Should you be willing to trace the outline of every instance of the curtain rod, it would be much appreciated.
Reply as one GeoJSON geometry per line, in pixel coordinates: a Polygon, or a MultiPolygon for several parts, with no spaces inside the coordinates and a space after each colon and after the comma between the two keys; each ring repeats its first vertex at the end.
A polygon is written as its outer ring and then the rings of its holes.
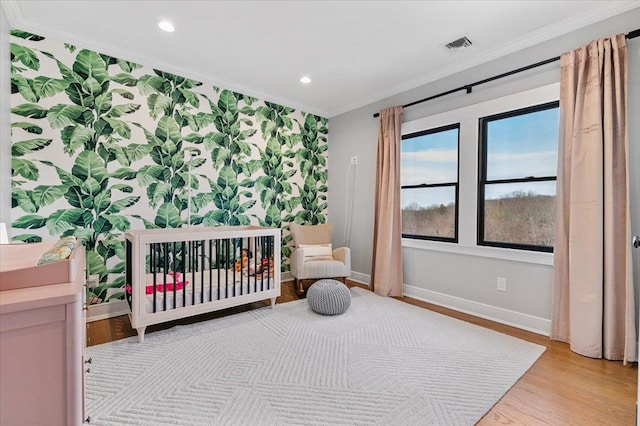
{"type": "MultiPolygon", "coordinates": [[[[401,107],[406,108],[441,97],[460,91],[465,90],[467,94],[472,93],[473,87],[522,72],[560,60],[560,56],[559,56],[545,60],[510,71],[472,83],[453,89],[419,100],[404,105],[401,107]]],[[[640,29],[633,30],[625,35],[625,39],[632,39],[640,36],[640,29]]],[[[379,117],[380,113],[373,114],[374,119],[375,118],[379,117]]]]}

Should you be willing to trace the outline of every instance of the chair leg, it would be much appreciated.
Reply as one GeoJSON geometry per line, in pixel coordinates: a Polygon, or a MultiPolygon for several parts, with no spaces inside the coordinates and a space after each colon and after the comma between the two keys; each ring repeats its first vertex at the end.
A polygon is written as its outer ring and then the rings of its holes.
{"type": "Polygon", "coordinates": [[[303,281],[305,280],[294,278],[294,283],[296,287],[296,291],[298,296],[302,296],[304,293],[303,281]]]}

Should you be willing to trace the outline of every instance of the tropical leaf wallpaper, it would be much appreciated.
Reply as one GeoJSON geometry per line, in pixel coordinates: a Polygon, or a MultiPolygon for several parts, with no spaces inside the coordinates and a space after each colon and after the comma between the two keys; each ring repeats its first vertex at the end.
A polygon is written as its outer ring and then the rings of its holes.
{"type": "MultiPolygon", "coordinates": [[[[253,224],[287,229],[288,223],[324,223],[327,211],[327,119],[112,57],[13,29],[11,44],[12,164],[12,221],[14,240],[33,242],[71,235],[80,237],[87,249],[88,274],[99,276],[99,284],[89,290],[88,301],[93,304],[124,298],[124,256],[123,233],[129,229],[180,227],[190,222],[192,226],[243,225],[253,224]]],[[[283,269],[288,270],[290,235],[283,231],[283,269]]]]}

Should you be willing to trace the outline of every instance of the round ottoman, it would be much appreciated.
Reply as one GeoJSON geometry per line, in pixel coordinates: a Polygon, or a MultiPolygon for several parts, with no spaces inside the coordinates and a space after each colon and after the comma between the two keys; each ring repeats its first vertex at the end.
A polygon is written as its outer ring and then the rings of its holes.
{"type": "Polygon", "coordinates": [[[336,315],[341,314],[349,308],[351,301],[351,295],[347,286],[339,281],[331,279],[322,279],[311,285],[307,292],[307,300],[310,307],[314,312],[324,315],[336,315]]]}

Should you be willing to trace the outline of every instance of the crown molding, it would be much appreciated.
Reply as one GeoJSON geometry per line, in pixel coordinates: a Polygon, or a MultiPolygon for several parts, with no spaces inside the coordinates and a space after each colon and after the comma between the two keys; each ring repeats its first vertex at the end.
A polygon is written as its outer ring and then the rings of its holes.
{"type": "Polygon", "coordinates": [[[333,111],[329,111],[328,117],[333,117],[374,103],[466,70],[474,67],[553,39],[634,9],[640,8],[640,3],[636,0],[629,1],[613,1],[575,16],[541,27],[536,30],[502,45],[479,54],[466,57],[462,60],[398,85],[389,88],[376,94],[333,111]]]}
{"type": "Polygon", "coordinates": [[[4,6],[6,2],[11,11],[13,21],[9,19],[12,28],[16,28],[66,43],[132,62],[195,80],[224,89],[230,90],[262,100],[293,108],[299,111],[324,117],[328,117],[327,112],[319,109],[284,98],[276,97],[267,93],[227,80],[223,80],[211,74],[205,73],[189,68],[170,63],[137,51],[129,51],[104,42],[97,41],[63,29],[56,28],[50,25],[37,23],[23,17],[17,1],[9,0],[2,0],[3,8],[8,9],[4,6]]]}

